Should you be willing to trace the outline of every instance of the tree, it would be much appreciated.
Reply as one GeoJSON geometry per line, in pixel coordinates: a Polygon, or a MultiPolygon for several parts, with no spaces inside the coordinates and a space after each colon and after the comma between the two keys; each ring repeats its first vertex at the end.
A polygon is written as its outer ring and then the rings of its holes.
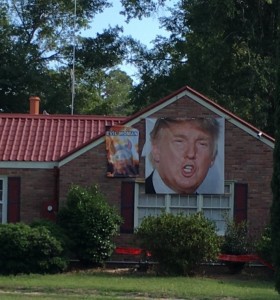
{"type": "Polygon", "coordinates": [[[114,115],[129,115],[132,111],[130,104],[130,93],[132,89],[132,79],[124,72],[118,69],[113,69],[107,73],[103,70],[89,71],[85,71],[80,77],[80,81],[77,85],[77,90],[75,106],[75,111],[82,114],[91,114],[114,115]]]}
{"type": "MultiPolygon", "coordinates": [[[[274,110],[275,72],[273,45],[275,41],[275,7],[269,0],[253,1],[225,0],[226,1],[206,0],[192,1],[178,1],[177,5],[171,10],[171,15],[160,19],[162,25],[171,33],[170,38],[158,38],[152,50],[141,49],[138,54],[144,61],[134,60],[135,64],[140,68],[141,80],[135,91],[135,105],[137,109],[148,103],[154,102],[159,97],[163,96],[161,91],[168,92],[187,84],[198,90],[248,121],[273,135],[274,125],[270,117],[274,110]],[[150,95],[146,104],[138,100],[150,95]],[[160,88],[164,86],[164,91],[160,88]]],[[[126,6],[132,10],[128,13],[128,17],[137,16],[141,17],[147,14],[145,5],[140,9],[143,0],[135,1],[126,0],[126,6]]],[[[163,5],[166,1],[149,1],[149,6],[155,11],[157,5],[163,5]]]]}
{"type": "Polygon", "coordinates": [[[271,209],[271,229],[272,251],[272,257],[276,272],[275,279],[276,283],[275,284],[276,289],[280,294],[280,230],[279,232],[280,224],[280,217],[279,219],[280,211],[280,53],[279,55],[280,47],[280,0],[274,1],[277,14],[276,25],[276,32],[275,55],[275,63],[278,69],[275,80],[276,88],[276,93],[275,97],[276,101],[276,109],[274,117],[275,125],[275,137],[274,160],[274,164],[272,182],[273,201],[271,209]]]}
{"type": "Polygon", "coordinates": [[[2,111],[11,112],[17,109],[20,111],[26,111],[28,104],[28,97],[26,97],[26,92],[27,88],[32,91],[35,90],[35,86],[42,84],[43,70],[42,65],[37,63],[31,57],[36,54],[36,50],[34,47],[30,47],[27,52],[27,48],[20,40],[17,35],[18,30],[13,26],[9,22],[8,12],[4,5],[0,6],[1,13],[0,32],[0,66],[1,64],[0,73],[0,91],[1,103],[0,107],[2,111]],[[27,82],[29,82],[29,87],[27,83],[27,82]]]}
{"type": "Polygon", "coordinates": [[[130,92],[132,88],[132,79],[124,72],[119,70],[116,66],[122,62],[127,50],[125,44],[124,38],[119,38],[119,34],[123,31],[118,25],[116,28],[110,28],[106,30],[101,34],[97,34],[95,39],[90,38],[82,39],[80,45],[76,50],[77,62],[76,69],[78,81],[77,80],[76,111],[79,113],[84,113],[126,115],[131,113],[130,104],[130,92]]]}
{"type": "Polygon", "coordinates": [[[40,95],[41,102],[40,107],[41,105],[42,110],[46,110],[50,114],[69,114],[71,111],[71,80],[69,68],[65,67],[61,67],[59,70],[47,69],[44,77],[46,81],[42,83],[38,88],[36,95],[40,95]]]}
{"type": "Polygon", "coordinates": [[[102,98],[104,103],[100,109],[100,113],[105,113],[109,115],[131,115],[132,110],[129,104],[130,100],[129,96],[132,89],[132,82],[131,78],[127,76],[125,72],[118,70],[113,70],[105,77],[104,88],[102,98]]]}
{"type": "MultiPolygon", "coordinates": [[[[27,112],[29,106],[28,99],[30,95],[39,95],[42,101],[42,108],[52,113],[63,113],[70,112],[71,98],[71,70],[73,66],[73,47],[75,42],[77,50],[77,61],[80,73],[79,81],[77,81],[77,89],[81,91],[84,83],[87,79],[88,74],[92,74],[93,69],[96,74],[106,74],[121,62],[125,49],[124,44],[119,36],[122,29],[118,27],[106,30],[95,38],[80,38],[79,30],[88,26],[94,16],[110,5],[110,1],[100,0],[77,1],[76,19],[74,15],[74,1],[62,0],[57,1],[37,0],[24,1],[16,0],[9,0],[0,2],[0,10],[1,14],[0,23],[0,95],[1,99],[0,110],[7,112],[27,112]]],[[[82,103],[92,102],[92,91],[77,96],[77,108],[81,107],[82,103]]]]}
{"type": "Polygon", "coordinates": [[[192,74],[191,84],[233,112],[273,135],[273,124],[270,117],[274,110],[274,93],[275,87],[274,78],[275,74],[273,45],[274,37],[274,27],[275,15],[274,6],[268,1],[246,1],[228,0],[221,2],[212,1],[208,2],[202,1],[198,4],[192,1],[185,6],[190,15],[186,22],[189,30],[186,34],[189,69],[189,74],[192,74]]]}

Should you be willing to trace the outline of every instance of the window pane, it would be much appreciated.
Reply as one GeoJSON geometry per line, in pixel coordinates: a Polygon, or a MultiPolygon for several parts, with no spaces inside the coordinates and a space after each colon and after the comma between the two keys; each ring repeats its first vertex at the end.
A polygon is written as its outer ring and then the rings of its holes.
{"type": "Polygon", "coordinates": [[[183,196],[175,194],[174,196],[172,193],[171,198],[171,206],[174,207],[197,207],[197,196],[183,196]]]}
{"type": "Polygon", "coordinates": [[[205,195],[203,199],[203,207],[208,208],[229,208],[230,206],[230,198],[229,194],[228,196],[220,195],[222,196],[217,195],[213,196],[207,195],[205,195]]]}
{"type": "Polygon", "coordinates": [[[224,220],[228,219],[230,215],[230,210],[231,212],[230,208],[226,209],[222,209],[220,210],[221,212],[221,216],[223,220],[224,220]]]}
{"type": "Polygon", "coordinates": [[[172,195],[171,198],[171,206],[180,206],[180,202],[179,197],[174,197],[174,195],[172,195]]]}
{"type": "Polygon", "coordinates": [[[161,213],[161,209],[153,208],[140,208],[139,211],[139,216],[142,220],[145,216],[155,216],[160,214],[161,213]]]}
{"type": "Polygon", "coordinates": [[[205,195],[203,199],[203,207],[211,207],[211,196],[207,195],[205,195]]]}
{"type": "Polygon", "coordinates": [[[203,209],[203,212],[206,217],[212,220],[225,220],[227,217],[229,213],[229,209],[203,209]]]}
{"type": "Polygon", "coordinates": [[[164,207],[165,205],[165,200],[163,195],[154,195],[144,194],[146,195],[141,195],[141,197],[139,199],[139,206],[158,206],[164,207]]]}
{"type": "Polygon", "coordinates": [[[189,196],[189,205],[192,207],[197,207],[197,196],[189,196]]]}
{"type": "Polygon", "coordinates": [[[155,198],[145,197],[141,197],[139,200],[139,205],[143,206],[147,206],[148,204],[153,205],[154,202],[155,204],[155,198]]]}
{"type": "Polygon", "coordinates": [[[211,212],[212,218],[214,220],[218,220],[223,219],[222,215],[220,214],[222,213],[221,210],[217,210],[213,209],[211,212]]]}
{"type": "Polygon", "coordinates": [[[150,216],[156,216],[161,214],[162,213],[162,209],[154,208],[139,208],[138,211],[138,221],[140,225],[142,221],[145,217],[150,216]]]}
{"type": "Polygon", "coordinates": [[[204,209],[203,212],[204,216],[209,219],[211,219],[211,210],[209,209],[204,209]]]}
{"type": "Polygon", "coordinates": [[[204,196],[203,201],[203,207],[214,207],[219,208],[220,206],[220,204],[221,196],[217,195],[212,195],[214,196],[209,195],[205,195],[207,196],[204,196]]]}
{"type": "Polygon", "coordinates": [[[186,197],[181,197],[180,200],[180,206],[189,206],[189,199],[186,197]]]}
{"type": "Polygon", "coordinates": [[[224,189],[225,193],[225,194],[229,194],[230,192],[230,185],[228,184],[226,184],[224,189]]]}
{"type": "Polygon", "coordinates": [[[171,198],[170,213],[175,214],[184,213],[182,214],[188,215],[193,214],[197,212],[197,196],[195,195],[183,195],[185,196],[179,195],[173,195],[172,193],[171,198]]]}
{"type": "Polygon", "coordinates": [[[220,207],[220,197],[216,198],[218,197],[213,197],[212,200],[212,207],[220,207]]]}
{"type": "Polygon", "coordinates": [[[217,229],[218,235],[219,233],[222,234],[225,232],[226,228],[226,222],[224,221],[215,221],[215,224],[217,229]]]}
{"type": "Polygon", "coordinates": [[[170,211],[170,213],[175,214],[184,213],[182,214],[189,215],[194,214],[198,211],[196,209],[184,208],[171,208],[170,211]]]}
{"type": "Polygon", "coordinates": [[[230,197],[228,196],[224,196],[221,200],[221,207],[224,208],[229,208],[230,206],[230,197]]]}

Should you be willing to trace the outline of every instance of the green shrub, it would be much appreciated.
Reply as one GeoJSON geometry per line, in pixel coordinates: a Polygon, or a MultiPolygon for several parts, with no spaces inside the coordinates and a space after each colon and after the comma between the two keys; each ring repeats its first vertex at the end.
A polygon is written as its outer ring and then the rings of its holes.
{"type": "Polygon", "coordinates": [[[55,238],[60,242],[63,249],[63,251],[64,255],[68,257],[70,256],[69,252],[70,242],[69,238],[66,235],[63,230],[58,224],[54,222],[49,220],[41,219],[42,220],[38,220],[31,223],[30,226],[34,228],[41,227],[43,227],[50,231],[51,235],[55,238]]]}
{"type": "Polygon", "coordinates": [[[249,251],[250,244],[248,240],[247,231],[247,222],[245,221],[238,223],[233,220],[227,220],[227,225],[224,237],[221,248],[222,253],[227,254],[236,255],[247,254],[249,251]]]}
{"type": "Polygon", "coordinates": [[[72,186],[68,194],[66,206],[61,209],[58,214],[58,224],[64,229],[66,234],[71,241],[70,247],[76,258],[78,258],[85,265],[91,264],[98,265],[103,264],[105,260],[109,258],[115,246],[111,239],[117,234],[121,219],[115,210],[105,200],[103,194],[101,194],[96,186],[85,188],[78,186],[72,186]]]}
{"type": "Polygon", "coordinates": [[[32,273],[55,273],[60,272],[66,269],[67,265],[66,260],[63,256],[63,249],[61,245],[61,242],[56,239],[47,228],[43,227],[38,227],[36,228],[32,228],[30,236],[30,248],[29,265],[32,266],[32,273]]]}
{"type": "Polygon", "coordinates": [[[150,216],[145,218],[136,232],[136,235],[139,240],[141,247],[147,250],[151,251],[154,260],[158,261],[158,272],[169,274],[189,275],[196,271],[200,263],[216,259],[219,252],[219,239],[216,233],[214,224],[208,220],[200,213],[188,216],[181,214],[175,215],[164,213],[157,217],[150,216]]]}
{"type": "Polygon", "coordinates": [[[273,261],[272,256],[272,251],[271,232],[271,227],[269,226],[267,226],[259,239],[256,244],[256,250],[259,256],[263,259],[270,263],[274,262],[273,261]]]}
{"type": "Polygon", "coordinates": [[[0,258],[1,256],[0,265],[0,273],[5,274],[32,273],[54,273],[63,271],[66,267],[66,262],[62,255],[62,248],[60,242],[54,238],[46,228],[31,228],[30,226],[23,224],[5,224],[0,226],[0,258]]]}

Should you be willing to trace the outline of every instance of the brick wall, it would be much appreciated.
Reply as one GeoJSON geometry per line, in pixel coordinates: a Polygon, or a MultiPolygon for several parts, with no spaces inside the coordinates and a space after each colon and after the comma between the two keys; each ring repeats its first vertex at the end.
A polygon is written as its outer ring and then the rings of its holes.
{"type": "Polygon", "coordinates": [[[41,210],[44,203],[55,199],[55,177],[56,171],[53,169],[0,169],[0,175],[4,175],[10,177],[21,177],[20,198],[20,221],[26,223],[30,223],[31,221],[40,219],[41,215],[41,210]]]}

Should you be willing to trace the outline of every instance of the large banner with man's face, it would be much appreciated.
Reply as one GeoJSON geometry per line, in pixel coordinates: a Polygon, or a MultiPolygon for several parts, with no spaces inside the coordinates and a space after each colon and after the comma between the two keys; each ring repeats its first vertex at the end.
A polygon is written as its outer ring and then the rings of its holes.
{"type": "Polygon", "coordinates": [[[167,118],[158,119],[146,118],[146,142],[142,154],[145,158],[145,185],[146,193],[157,194],[192,194],[196,193],[207,194],[224,194],[224,118],[167,118]]]}
{"type": "Polygon", "coordinates": [[[139,136],[139,132],[137,129],[126,126],[116,125],[106,129],[106,140],[107,162],[107,177],[135,177],[139,175],[139,155],[138,150],[139,136]]]}

